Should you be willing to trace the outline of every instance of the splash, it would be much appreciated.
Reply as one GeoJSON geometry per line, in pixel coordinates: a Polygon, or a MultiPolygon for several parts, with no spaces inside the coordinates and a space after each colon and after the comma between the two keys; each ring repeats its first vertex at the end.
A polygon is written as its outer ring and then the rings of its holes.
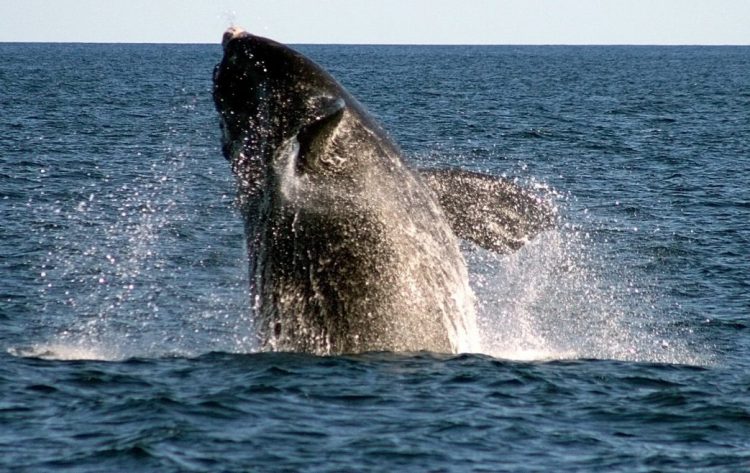
{"type": "Polygon", "coordinates": [[[224,10],[220,16],[224,24],[228,27],[232,27],[237,25],[237,11],[228,9],[224,10]]]}
{"type": "MultiPolygon", "coordinates": [[[[49,246],[48,255],[38,269],[43,307],[40,319],[39,341],[9,350],[15,355],[66,360],[80,359],[119,360],[134,357],[195,356],[211,351],[243,353],[257,351],[247,292],[248,287],[243,233],[235,213],[227,212],[225,221],[213,219],[216,211],[226,211],[235,196],[208,196],[205,189],[195,189],[196,180],[205,176],[205,158],[186,148],[168,146],[153,158],[154,164],[120,180],[109,176],[103,187],[80,193],[78,200],[32,209],[39,221],[60,221],[40,236],[49,246]],[[232,247],[224,261],[211,265],[203,251],[225,252],[232,247]],[[195,206],[197,198],[211,203],[212,207],[195,206]]],[[[704,365],[706,359],[690,350],[682,334],[668,328],[674,315],[663,309],[659,295],[644,282],[605,255],[611,251],[579,229],[569,226],[542,234],[516,253],[502,256],[468,245],[464,249],[476,298],[482,351],[494,357],[527,361],[588,358],[704,365]]],[[[233,180],[227,169],[226,188],[233,188],[233,180]]]]}
{"type": "Polygon", "coordinates": [[[571,226],[544,233],[514,254],[501,256],[473,247],[467,247],[465,252],[471,269],[471,281],[478,300],[478,314],[483,350],[486,354],[499,358],[524,361],[544,361],[566,359],[606,359],[642,362],[655,362],[700,365],[706,364],[706,359],[693,352],[688,346],[683,334],[669,328],[671,315],[659,308],[658,300],[659,295],[643,288],[649,285],[636,279],[615,261],[605,258],[606,252],[587,234],[571,226]]]}
{"type": "MultiPolygon", "coordinates": [[[[41,310],[29,323],[29,339],[8,351],[16,355],[65,360],[80,359],[117,360],[135,357],[195,356],[211,351],[252,352],[254,339],[250,331],[246,275],[240,270],[227,275],[225,262],[245,258],[242,229],[231,209],[232,196],[206,196],[208,186],[231,186],[231,176],[217,176],[210,183],[212,170],[205,172],[205,158],[188,145],[164,145],[150,148],[133,156],[114,156],[99,168],[104,178],[95,187],[54,202],[30,206],[39,221],[50,222],[36,235],[46,254],[37,269],[41,310]],[[221,215],[222,210],[227,217],[204,221],[207,213],[221,215]],[[117,161],[128,160],[128,167],[117,161]]],[[[179,135],[172,142],[185,142],[179,135]]]]}

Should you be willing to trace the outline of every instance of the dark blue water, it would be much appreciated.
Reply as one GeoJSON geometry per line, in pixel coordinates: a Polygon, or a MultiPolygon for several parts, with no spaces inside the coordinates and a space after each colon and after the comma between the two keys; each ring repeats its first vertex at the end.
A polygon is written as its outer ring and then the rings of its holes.
{"type": "Polygon", "coordinates": [[[301,49],[329,69],[384,123],[415,165],[447,164],[514,178],[555,202],[562,217],[561,228],[547,232],[514,255],[500,257],[466,245],[479,312],[484,354],[458,355],[380,353],[341,357],[256,352],[252,330],[242,223],[234,207],[234,181],[219,151],[218,125],[210,96],[212,66],[221,58],[220,46],[0,44],[0,471],[642,471],[750,471],[750,51],[747,47],[407,47],[306,46],[301,49]]]}

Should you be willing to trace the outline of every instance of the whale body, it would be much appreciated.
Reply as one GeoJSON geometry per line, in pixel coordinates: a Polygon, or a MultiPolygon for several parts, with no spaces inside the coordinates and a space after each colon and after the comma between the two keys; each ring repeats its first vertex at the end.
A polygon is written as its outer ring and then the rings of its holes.
{"type": "Polygon", "coordinates": [[[220,117],[223,153],[237,178],[238,202],[245,221],[257,335],[263,349],[329,354],[383,351],[479,352],[473,291],[469,288],[467,267],[459,247],[459,237],[496,251],[512,251],[552,222],[550,209],[527,191],[493,177],[465,171],[443,169],[418,171],[408,166],[396,145],[376,120],[328,72],[300,53],[284,45],[231,27],[223,37],[224,56],[214,71],[214,101],[220,117]]]}

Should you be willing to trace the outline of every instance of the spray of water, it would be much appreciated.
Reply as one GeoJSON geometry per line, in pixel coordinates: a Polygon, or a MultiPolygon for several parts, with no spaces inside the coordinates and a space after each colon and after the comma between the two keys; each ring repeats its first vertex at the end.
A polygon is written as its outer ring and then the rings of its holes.
{"type": "MultiPolygon", "coordinates": [[[[211,244],[200,243],[200,229],[210,234],[210,242],[222,234],[242,241],[238,215],[228,215],[227,227],[204,228],[186,184],[194,174],[190,149],[168,149],[168,158],[135,180],[108,192],[93,191],[65,209],[57,203],[46,212],[63,216],[66,223],[60,233],[46,235],[53,247],[39,269],[43,307],[40,319],[47,329],[43,341],[11,350],[14,354],[59,359],[122,359],[131,357],[192,356],[210,351],[251,352],[256,350],[247,291],[247,276],[243,243],[238,248],[218,247],[212,251],[233,253],[224,264],[207,266],[195,248],[212,252],[211,244]]],[[[602,359],[693,364],[705,364],[706,360],[689,350],[683,334],[668,328],[671,316],[660,303],[660,293],[643,288],[653,288],[607,255],[609,249],[575,226],[564,226],[544,233],[513,254],[499,255],[465,243],[463,250],[470,268],[470,281],[476,297],[482,352],[495,357],[517,360],[602,359]]],[[[233,196],[215,205],[227,207],[233,196]]]]}
{"type": "Polygon", "coordinates": [[[97,359],[106,360],[173,355],[190,356],[214,350],[240,352],[253,350],[246,293],[247,278],[238,265],[236,271],[226,274],[217,260],[245,260],[242,227],[230,210],[232,196],[209,200],[204,204],[197,197],[207,190],[195,188],[208,181],[193,169],[206,160],[188,147],[169,147],[158,151],[152,156],[137,156],[138,162],[155,162],[149,169],[133,170],[124,178],[113,173],[105,176],[99,187],[86,192],[81,199],[32,206],[40,220],[65,222],[58,225],[48,225],[38,236],[40,244],[50,249],[38,267],[41,309],[32,330],[39,341],[10,349],[14,354],[59,359],[97,359]],[[201,214],[213,211],[225,211],[227,219],[207,225],[201,214]]]}
{"type": "Polygon", "coordinates": [[[228,10],[224,10],[220,16],[227,28],[232,27],[237,25],[237,13],[235,10],[231,10],[227,9],[228,10]]]}
{"type": "Polygon", "coordinates": [[[556,230],[545,232],[516,253],[502,256],[474,247],[467,247],[465,253],[471,267],[472,286],[477,294],[479,318],[483,352],[499,358],[528,361],[569,359],[608,359],[628,361],[691,364],[705,364],[706,360],[689,349],[684,333],[675,332],[668,313],[659,307],[659,294],[647,290],[643,280],[637,280],[618,261],[606,258],[604,248],[593,241],[590,235],[572,226],[564,226],[556,230]]]}

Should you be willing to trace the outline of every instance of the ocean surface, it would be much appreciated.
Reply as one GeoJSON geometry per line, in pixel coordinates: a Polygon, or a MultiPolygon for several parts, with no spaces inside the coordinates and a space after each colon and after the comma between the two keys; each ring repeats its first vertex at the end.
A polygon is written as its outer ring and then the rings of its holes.
{"type": "Polygon", "coordinates": [[[501,472],[750,472],[750,47],[513,47],[299,46],[302,51],[330,70],[388,129],[414,166],[450,165],[514,179],[555,203],[561,226],[543,234],[513,255],[499,256],[465,244],[478,309],[483,349],[480,354],[382,353],[327,357],[288,353],[258,353],[252,331],[245,243],[230,168],[220,154],[218,121],[211,98],[211,71],[222,55],[220,45],[0,44],[0,471],[116,471],[501,472]]]}

